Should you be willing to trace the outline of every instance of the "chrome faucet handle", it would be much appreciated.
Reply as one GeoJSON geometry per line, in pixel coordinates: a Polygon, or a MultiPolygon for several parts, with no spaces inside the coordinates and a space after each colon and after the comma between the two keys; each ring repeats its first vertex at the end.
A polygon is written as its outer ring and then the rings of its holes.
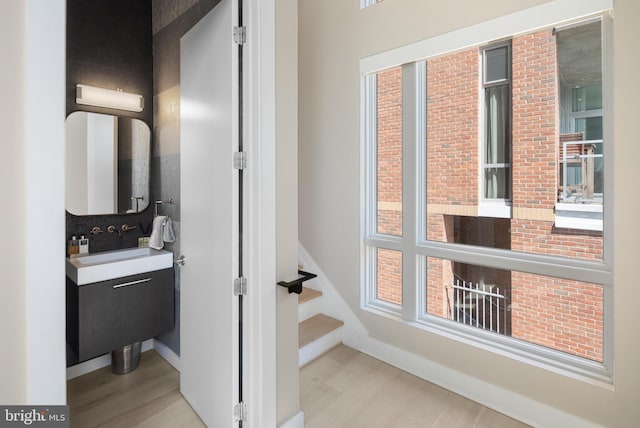
{"type": "Polygon", "coordinates": [[[121,227],[121,231],[124,232],[137,228],[137,226],[131,226],[125,223],[121,227]]]}
{"type": "Polygon", "coordinates": [[[115,226],[111,225],[109,227],[108,225],[107,231],[110,233],[119,232],[118,230],[115,226]]]}
{"type": "Polygon", "coordinates": [[[91,229],[90,233],[94,235],[98,235],[99,233],[103,233],[103,231],[100,227],[96,226],[91,229]]]}

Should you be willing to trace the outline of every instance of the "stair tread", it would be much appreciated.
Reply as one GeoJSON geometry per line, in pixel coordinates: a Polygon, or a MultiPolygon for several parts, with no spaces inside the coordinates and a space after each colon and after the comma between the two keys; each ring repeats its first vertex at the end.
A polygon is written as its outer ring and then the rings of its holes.
{"type": "Polygon", "coordinates": [[[310,288],[304,287],[302,292],[299,296],[298,299],[298,303],[301,304],[316,298],[322,296],[322,292],[310,288]]]}
{"type": "Polygon", "coordinates": [[[321,337],[340,327],[345,323],[341,321],[323,314],[319,314],[299,323],[299,349],[321,337]]]}

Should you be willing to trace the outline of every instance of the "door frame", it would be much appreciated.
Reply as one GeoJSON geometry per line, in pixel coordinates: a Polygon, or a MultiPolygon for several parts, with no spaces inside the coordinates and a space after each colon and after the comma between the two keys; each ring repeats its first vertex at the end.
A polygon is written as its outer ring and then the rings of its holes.
{"type": "MultiPolygon", "coordinates": [[[[246,425],[250,427],[276,426],[276,326],[275,193],[275,0],[245,0],[245,24],[251,29],[247,32],[245,79],[245,144],[252,166],[247,170],[246,203],[249,209],[245,222],[250,231],[247,239],[247,275],[250,291],[246,299],[246,327],[245,346],[247,357],[245,361],[246,377],[245,387],[250,416],[246,425]]],[[[64,356],[65,328],[64,305],[50,305],[51,301],[64,301],[64,269],[62,253],[56,239],[50,239],[51,245],[43,247],[41,242],[29,248],[41,248],[36,254],[28,250],[28,259],[58,260],[43,270],[38,278],[31,278],[27,284],[26,310],[28,314],[39,314],[38,319],[27,331],[27,343],[40,343],[48,352],[39,352],[37,347],[27,351],[29,384],[27,401],[32,403],[45,402],[52,404],[66,404],[66,365],[64,356]],[[52,289],[50,282],[39,280],[44,274],[59,279],[52,289]],[[44,288],[55,294],[52,299],[41,299],[44,288]]],[[[65,100],[64,87],[64,54],[53,61],[43,57],[27,64],[27,83],[30,93],[39,72],[46,69],[49,78],[41,81],[51,82],[52,72],[58,85],[37,85],[39,102],[30,104],[35,109],[26,112],[29,121],[40,123],[40,129],[49,133],[49,138],[36,140],[34,134],[27,137],[27,143],[41,148],[44,141],[51,152],[64,147],[64,114],[56,118],[50,111],[64,111],[65,100]],[[41,100],[50,100],[44,106],[41,100]],[[46,61],[47,67],[40,67],[46,61]]],[[[47,229],[48,236],[60,237],[64,236],[64,209],[51,211],[51,205],[64,207],[64,166],[63,151],[59,151],[60,155],[48,160],[43,170],[27,172],[28,177],[44,176],[44,171],[56,178],[48,188],[29,188],[29,199],[47,204],[45,211],[34,210],[33,219],[44,216],[46,221],[31,221],[30,226],[41,224],[47,229]]],[[[57,35],[56,47],[63,48],[66,19],[66,3],[61,0],[28,0],[26,10],[26,23],[38,22],[40,25],[29,25],[25,35],[34,42],[29,47],[46,48],[47,44],[36,44],[35,40],[45,40],[53,34],[57,35]]],[[[33,238],[40,235],[32,229],[28,234],[33,238]]]]}
{"type": "MultiPolygon", "coordinates": [[[[243,225],[243,277],[247,279],[247,293],[243,298],[243,346],[242,355],[243,401],[247,410],[247,419],[243,422],[242,427],[276,427],[277,414],[276,379],[276,298],[277,294],[276,277],[276,156],[275,75],[275,0],[236,0],[242,2],[243,24],[247,29],[247,38],[243,48],[243,149],[247,157],[247,167],[243,171],[243,225]]],[[[232,15],[236,26],[238,16],[234,6],[232,15]]],[[[237,141],[237,128],[234,124],[232,132],[237,141]]],[[[233,111],[237,108],[237,99],[233,104],[233,111]]],[[[233,402],[238,402],[235,396],[233,402]]]]}
{"type": "Polygon", "coordinates": [[[276,137],[275,56],[275,0],[242,0],[243,4],[244,24],[247,28],[247,41],[244,47],[244,143],[248,158],[248,167],[245,171],[245,246],[248,250],[245,256],[246,276],[248,280],[248,293],[245,297],[244,322],[244,400],[247,404],[249,416],[245,425],[252,428],[276,426],[276,224],[276,137]]]}

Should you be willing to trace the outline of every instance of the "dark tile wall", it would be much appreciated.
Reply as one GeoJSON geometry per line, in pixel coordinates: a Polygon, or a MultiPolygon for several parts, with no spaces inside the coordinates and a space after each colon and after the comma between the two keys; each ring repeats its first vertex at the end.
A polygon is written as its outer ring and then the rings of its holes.
{"type": "Polygon", "coordinates": [[[89,252],[93,253],[134,247],[138,247],[138,237],[150,236],[152,223],[153,209],[150,205],[147,209],[140,213],[113,215],[100,215],[78,216],[66,212],[66,229],[67,239],[74,235],[78,237],[84,235],[89,238],[89,252]],[[114,226],[120,231],[123,224],[136,228],[120,234],[116,232],[110,234],[107,230],[109,226],[114,226]],[[89,232],[95,227],[99,227],[104,232],[94,235],[89,232]]]}
{"type": "Polygon", "coordinates": [[[133,117],[144,121],[152,128],[153,67],[152,52],[151,0],[67,0],[67,115],[78,110],[133,117]],[[76,84],[84,84],[144,95],[145,109],[139,113],[79,105],[75,103],[76,84]]]}
{"type": "MultiPolygon", "coordinates": [[[[89,2],[85,0],[67,0],[67,55],[66,59],[67,75],[67,115],[75,111],[88,111],[136,118],[142,120],[152,129],[153,71],[151,21],[151,0],[94,0],[89,2]],[[142,94],[147,105],[143,111],[139,113],[80,105],[75,102],[75,84],[84,84],[142,94]]],[[[77,216],[66,212],[66,235],[68,240],[72,235],[87,235],[90,240],[90,253],[138,246],[138,237],[150,234],[153,212],[152,205],[143,212],[134,214],[77,216]],[[107,233],[107,226],[113,225],[119,228],[126,223],[137,228],[121,235],[107,233]],[[90,236],[89,231],[97,225],[105,232],[90,236]]]]}

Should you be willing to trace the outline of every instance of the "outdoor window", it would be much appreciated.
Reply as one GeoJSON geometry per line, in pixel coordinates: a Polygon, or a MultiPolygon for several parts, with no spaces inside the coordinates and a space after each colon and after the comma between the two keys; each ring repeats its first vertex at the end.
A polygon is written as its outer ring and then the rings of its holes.
{"type": "MultiPolygon", "coordinates": [[[[445,45],[446,36],[425,45],[421,59],[397,66],[397,58],[407,59],[406,53],[389,57],[390,67],[379,67],[385,55],[363,61],[364,222],[363,233],[363,309],[409,322],[414,326],[495,350],[584,379],[611,382],[610,328],[606,314],[610,309],[612,276],[605,236],[589,226],[591,212],[601,215],[605,208],[607,135],[605,67],[607,54],[603,49],[603,21],[609,22],[607,16],[558,26],[552,22],[529,31],[501,35],[498,42],[480,45],[467,40],[461,47],[445,45]],[[563,222],[563,211],[581,210],[579,223],[563,222]]],[[[416,45],[406,52],[417,52],[416,45]]]]}
{"type": "Polygon", "coordinates": [[[375,3],[379,3],[383,0],[360,0],[360,9],[361,9],[377,4],[375,3]]]}
{"type": "Polygon", "coordinates": [[[602,34],[600,21],[556,29],[558,65],[559,121],[559,142],[558,201],[556,207],[556,224],[560,227],[601,231],[602,227],[604,191],[604,154],[607,143],[604,138],[603,127],[602,52],[602,34]]]}
{"type": "Polygon", "coordinates": [[[510,71],[511,67],[510,54],[510,44],[483,49],[483,78],[484,100],[484,139],[483,162],[483,199],[498,199],[507,201],[511,199],[511,176],[510,172],[511,142],[511,110],[510,71]]]}
{"type": "Polygon", "coordinates": [[[523,272],[492,268],[438,258],[427,257],[427,300],[424,304],[426,314],[454,321],[485,332],[490,332],[598,362],[603,362],[603,328],[604,298],[602,285],[587,282],[555,278],[523,272]]]}
{"type": "Polygon", "coordinates": [[[376,95],[377,175],[376,183],[377,195],[377,233],[398,236],[402,236],[402,68],[397,67],[392,69],[378,73],[376,80],[376,95]]]}

